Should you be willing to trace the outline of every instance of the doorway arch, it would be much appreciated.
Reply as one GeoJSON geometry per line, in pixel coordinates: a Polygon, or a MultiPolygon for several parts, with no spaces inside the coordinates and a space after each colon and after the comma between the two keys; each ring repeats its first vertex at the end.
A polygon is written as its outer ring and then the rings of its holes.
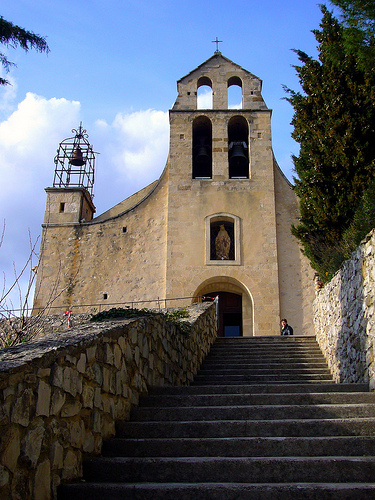
{"type": "MultiPolygon", "coordinates": [[[[254,335],[253,328],[254,321],[253,320],[253,300],[251,294],[245,285],[234,278],[226,276],[216,276],[206,280],[199,285],[194,293],[194,297],[199,297],[203,296],[210,297],[219,295],[219,328],[218,335],[223,336],[227,333],[227,336],[233,336],[233,334],[249,337],[254,335]]],[[[197,301],[197,298],[192,301],[197,301]]]]}

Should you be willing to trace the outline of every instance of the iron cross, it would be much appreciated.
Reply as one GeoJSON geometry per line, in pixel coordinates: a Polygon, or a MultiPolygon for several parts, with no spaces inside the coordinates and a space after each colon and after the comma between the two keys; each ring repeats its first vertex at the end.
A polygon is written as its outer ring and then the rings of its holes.
{"type": "Polygon", "coordinates": [[[216,43],[216,51],[214,52],[219,52],[219,43],[222,43],[222,41],[218,40],[218,37],[216,37],[216,40],[212,41],[212,43],[216,43]]]}

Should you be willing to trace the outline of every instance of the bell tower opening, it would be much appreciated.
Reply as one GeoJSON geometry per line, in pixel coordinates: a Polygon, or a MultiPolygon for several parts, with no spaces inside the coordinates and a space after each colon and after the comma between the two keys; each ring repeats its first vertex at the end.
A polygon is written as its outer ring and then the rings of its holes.
{"type": "Polygon", "coordinates": [[[200,116],[194,120],[193,125],[193,168],[192,177],[195,179],[212,179],[212,124],[208,117],[200,116]]]}
{"type": "Polygon", "coordinates": [[[197,84],[197,110],[206,109],[213,109],[213,100],[212,83],[209,78],[204,76],[198,79],[197,84]]]}
{"type": "Polygon", "coordinates": [[[242,82],[239,77],[231,77],[228,81],[228,109],[243,109],[243,101],[242,82]]]}
{"type": "Polygon", "coordinates": [[[241,116],[236,116],[231,118],[228,124],[228,152],[229,174],[229,178],[234,179],[244,179],[249,178],[249,160],[248,145],[249,129],[248,124],[245,118],[241,116]]]}

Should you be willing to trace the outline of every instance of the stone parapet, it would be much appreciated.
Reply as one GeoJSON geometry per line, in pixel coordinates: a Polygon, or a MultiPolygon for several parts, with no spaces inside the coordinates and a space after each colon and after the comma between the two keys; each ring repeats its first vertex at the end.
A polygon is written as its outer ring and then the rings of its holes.
{"type": "Polygon", "coordinates": [[[352,255],[350,260],[345,261],[332,280],[321,289],[316,292],[316,297],[313,305],[314,325],[317,340],[327,361],[336,382],[368,382],[371,390],[375,390],[375,368],[374,359],[375,323],[375,229],[366,238],[352,255]]]}
{"type": "Polygon", "coordinates": [[[162,315],[81,325],[66,331],[47,336],[39,340],[0,351],[0,495],[0,499],[45,500],[55,498],[58,484],[81,477],[83,456],[100,454],[103,440],[115,435],[115,421],[129,419],[131,407],[138,404],[139,395],[147,392],[149,387],[167,385],[189,385],[216,336],[216,307],[212,304],[204,303],[191,306],[187,320],[191,325],[191,334],[184,334],[175,325],[166,322],[162,315]]]}

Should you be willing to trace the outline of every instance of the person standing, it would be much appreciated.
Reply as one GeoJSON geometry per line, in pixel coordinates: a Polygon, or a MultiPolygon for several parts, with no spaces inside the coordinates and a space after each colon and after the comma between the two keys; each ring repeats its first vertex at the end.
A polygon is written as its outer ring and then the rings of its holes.
{"type": "Polygon", "coordinates": [[[293,328],[287,323],[287,319],[282,319],[281,322],[282,331],[281,329],[281,335],[293,335],[293,328]]]}

